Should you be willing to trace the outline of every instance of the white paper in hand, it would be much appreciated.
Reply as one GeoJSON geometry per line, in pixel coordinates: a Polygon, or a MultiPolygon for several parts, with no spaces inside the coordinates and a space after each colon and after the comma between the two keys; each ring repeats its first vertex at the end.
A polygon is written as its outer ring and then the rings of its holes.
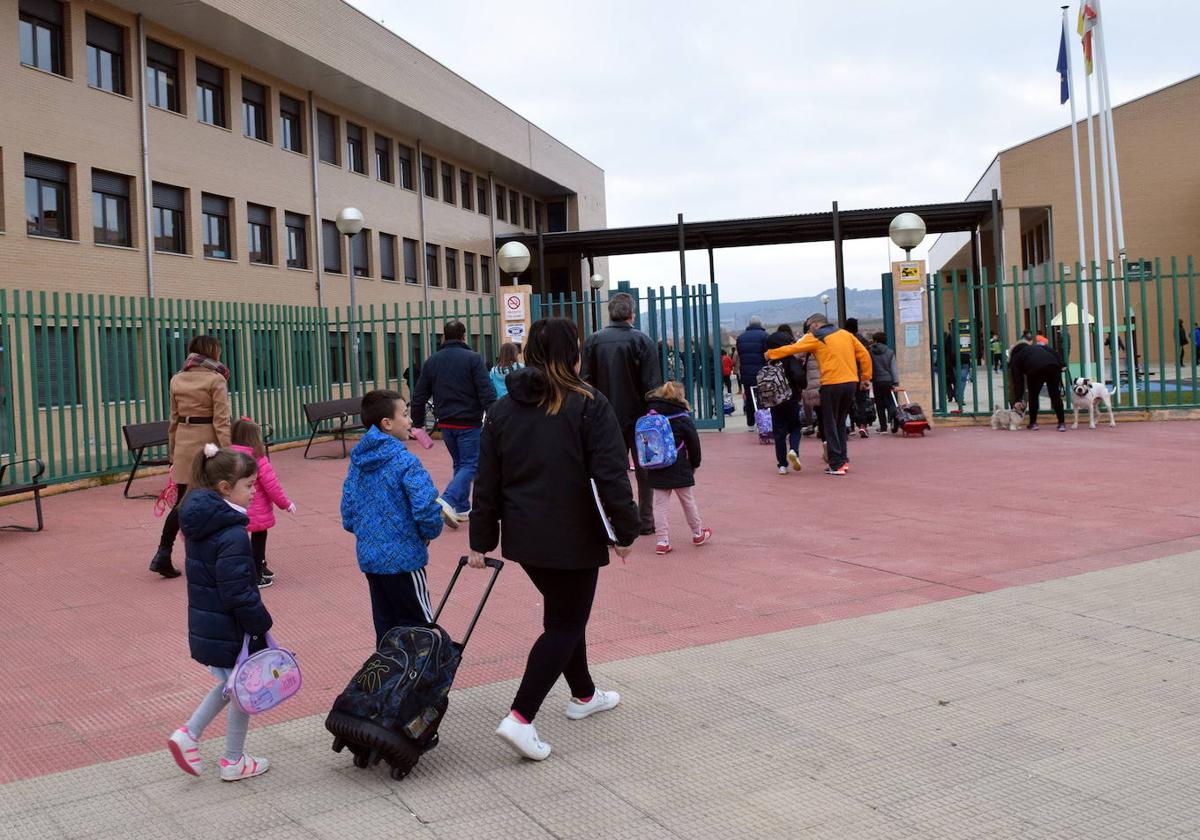
{"type": "Polygon", "coordinates": [[[615,545],[617,540],[612,524],[605,512],[603,506],[596,483],[593,479],[589,479],[595,503],[598,513],[605,528],[609,543],[615,545]]]}

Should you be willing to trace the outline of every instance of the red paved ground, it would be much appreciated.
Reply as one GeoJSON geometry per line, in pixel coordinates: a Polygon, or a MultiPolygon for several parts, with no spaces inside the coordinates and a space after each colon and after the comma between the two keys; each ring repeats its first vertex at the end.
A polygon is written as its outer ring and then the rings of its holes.
{"type": "MultiPolygon", "coordinates": [[[[1200,423],[1171,422],[1067,433],[939,429],[925,439],[874,438],[852,444],[853,473],[845,478],[824,477],[813,440],[803,441],[804,474],[777,477],[771,452],[742,430],[704,436],[705,458],[697,494],[715,541],[700,550],[684,544],[668,557],[657,558],[648,539],[625,566],[617,563],[605,570],[588,640],[593,660],[606,661],[915,605],[1200,548],[1200,508],[1194,483],[1200,470],[1200,423]]],[[[206,672],[187,657],[183,579],[165,581],[145,570],[160,528],[148,501],[123,501],[119,485],[56,496],[46,501],[47,531],[34,535],[0,534],[0,783],[157,749],[210,685],[206,672]]],[[[275,455],[276,471],[302,512],[296,520],[282,515],[268,549],[279,582],[263,594],[276,619],[277,639],[299,652],[306,688],[297,699],[263,718],[266,723],[323,711],[368,653],[372,634],[365,583],[354,564],[351,538],[341,530],[337,510],[346,461],[306,462],[295,449],[275,455]]],[[[458,686],[517,677],[541,618],[536,593],[516,566],[505,570],[460,672],[458,686]]],[[[435,542],[430,582],[439,594],[466,545],[465,530],[435,542]]],[[[483,576],[473,573],[443,622],[456,633],[483,576]]],[[[423,456],[440,485],[448,476],[448,459],[440,446],[423,456]]],[[[31,517],[31,505],[0,508],[0,525],[31,517]]],[[[154,478],[142,486],[157,491],[163,479],[154,478]]]]}

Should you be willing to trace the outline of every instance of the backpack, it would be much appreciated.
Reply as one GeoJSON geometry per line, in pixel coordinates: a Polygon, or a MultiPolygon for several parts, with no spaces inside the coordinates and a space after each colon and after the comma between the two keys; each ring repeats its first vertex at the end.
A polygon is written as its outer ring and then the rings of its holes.
{"type": "Polygon", "coordinates": [[[768,364],[759,371],[757,379],[758,402],[760,407],[771,408],[778,406],[792,397],[793,392],[782,364],[768,364]]]}
{"type": "Polygon", "coordinates": [[[636,421],[634,432],[634,441],[638,464],[643,470],[666,469],[675,463],[678,451],[684,444],[676,444],[670,420],[687,416],[686,412],[670,416],[658,414],[655,410],[651,410],[636,421]]]}

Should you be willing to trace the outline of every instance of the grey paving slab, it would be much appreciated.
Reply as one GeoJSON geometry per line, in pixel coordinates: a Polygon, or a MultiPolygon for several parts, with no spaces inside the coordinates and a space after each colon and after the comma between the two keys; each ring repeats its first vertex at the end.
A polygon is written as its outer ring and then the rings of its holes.
{"type": "Polygon", "coordinates": [[[223,785],[214,776],[221,738],[204,742],[210,775],[199,780],[181,775],[162,752],[0,786],[0,838],[253,838],[276,840],[379,836],[417,840],[488,838],[591,838],[651,840],[682,838],[819,838],[823,840],[1165,838],[1200,837],[1200,619],[1194,606],[1200,598],[1199,555],[1192,554],[882,614],[606,664],[595,669],[598,683],[622,691],[622,707],[581,723],[565,720],[561,685],[536,721],[555,753],[543,764],[518,761],[492,733],[515,688],[510,681],[454,692],[441,744],[406,781],[392,782],[382,767],[360,772],[331,750],[319,716],[251,729],[249,747],[272,758],[272,772],[252,781],[223,785]]]}

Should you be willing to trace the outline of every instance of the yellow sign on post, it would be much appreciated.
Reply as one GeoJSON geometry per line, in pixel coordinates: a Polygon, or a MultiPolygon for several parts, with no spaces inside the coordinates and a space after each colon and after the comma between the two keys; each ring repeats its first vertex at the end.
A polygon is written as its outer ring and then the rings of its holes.
{"type": "Polygon", "coordinates": [[[923,288],[925,275],[925,266],[923,261],[901,261],[892,264],[897,281],[897,288],[902,289],[923,288]]]}

